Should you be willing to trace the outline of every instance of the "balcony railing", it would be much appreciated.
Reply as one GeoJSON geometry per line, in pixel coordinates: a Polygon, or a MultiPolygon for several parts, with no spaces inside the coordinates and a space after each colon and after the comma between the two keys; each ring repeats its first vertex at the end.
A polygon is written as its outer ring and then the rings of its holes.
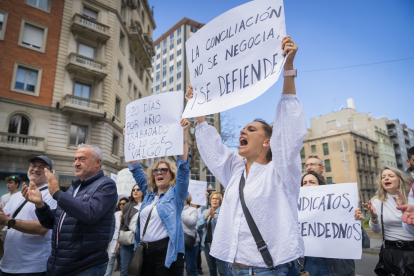
{"type": "Polygon", "coordinates": [[[378,158],[379,156],[379,154],[378,153],[374,151],[373,156],[374,158],[378,158]]]}
{"type": "Polygon", "coordinates": [[[63,103],[62,110],[64,111],[76,109],[76,112],[81,112],[83,111],[92,115],[102,116],[103,118],[104,111],[102,102],[97,101],[84,98],[68,94],[63,98],[63,103]]]}
{"type": "Polygon", "coordinates": [[[100,40],[105,43],[110,38],[109,33],[109,26],[108,26],[97,21],[87,16],[79,14],[75,14],[72,20],[71,27],[72,32],[80,33],[88,36],[89,37],[100,40]]]}
{"type": "Polygon", "coordinates": [[[367,151],[365,148],[361,147],[355,146],[355,152],[358,153],[366,154],[367,152],[367,151]]]}
{"type": "Polygon", "coordinates": [[[3,147],[22,150],[28,151],[27,150],[33,151],[44,152],[45,148],[44,142],[44,138],[25,135],[19,134],[0,132],[0,147],[3,147]]]}
{"type": "Polygon", "coordinates": [[[366,150],[367,155],[368,155],[372,156],[373,154],[374,153],[370,150],[366,150]]]}
{"type": "Polygon", "coordinates": [[[101,80],[107,76],[106,71],[106,63],[98,60],[94,59],[75,53],[71,53],[68,58],[67,70],[75,74],[80,73],[85,76],[85,75],[89,75],[96,79],[101,80]]]}
{"type": "Polygon", "coordinates": [[[398,145],[399,143],[398,139],[392,139],[391,141],[394,145],[398,145]]]}
{"type": "Polygon", "coordinates": [[[151,59],[154,54],[154,47],[152,43],[152,39],[150,42],[150,37],[146,34],[145,39],[141,28],[138,24],[136,25],[130,26],[129,31],[129,36],[130,36],[133,48],[135,49],[142,64],[144,68],[150,68],[151,66],[151,59]]]}

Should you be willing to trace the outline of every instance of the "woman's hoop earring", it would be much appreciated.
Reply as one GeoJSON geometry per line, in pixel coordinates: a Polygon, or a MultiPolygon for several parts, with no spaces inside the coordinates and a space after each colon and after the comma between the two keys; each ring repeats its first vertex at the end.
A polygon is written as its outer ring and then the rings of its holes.
{"type": "Polygon", "coordinates": [[[266,144],[263,144],[263,147],[266,147],[266,144]]]}

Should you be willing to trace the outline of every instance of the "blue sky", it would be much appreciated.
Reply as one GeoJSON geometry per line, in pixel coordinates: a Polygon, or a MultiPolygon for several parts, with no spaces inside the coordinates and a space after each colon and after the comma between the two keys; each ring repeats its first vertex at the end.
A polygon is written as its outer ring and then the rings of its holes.
{"type": "MultiPolygon", "coordinates": [[[[287,32],[300,48],[295,60],[295,67],[299,70],[296,82],[297,93],[304,107],[309,126],[310,118],[329,113],[343,105],[346,108],[346,98],[353,98],[357,112],[371,112],[373,117],[387,116],[392,119],[398,119],[414,130],[414,1],[410,0],[350,0],[346,1],[328,0],[284,0],[287,32]],[[306,72],[307,71],[382,62],[400,59],[406,59],[401,61],[341,69],[306,72]]],[[[154,6],[154,15],[157,27],[154,31],[154,41],[184,16],[202,23],[206,23],[230,9],[250,1],[238,0],[219,0],[199,1],[179,0],[173,1],[149,0],[150,6],[154,6]]],[[[273,120],[276,106],[282,91],[283,76],[268,91],[250,103],[232,109],[226,112],[234,117],[237,125],[243,126],[256,118],[263,118],[269,122],[273,120]]]]}

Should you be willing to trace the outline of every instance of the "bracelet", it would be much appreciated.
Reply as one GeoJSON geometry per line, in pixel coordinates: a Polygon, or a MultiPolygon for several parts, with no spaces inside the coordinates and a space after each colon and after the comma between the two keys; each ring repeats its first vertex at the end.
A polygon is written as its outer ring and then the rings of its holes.
{"type": "Polygon", "coordinates": [[[375,219],[373,220],[378,219],[378,214],[377,216],[373,217],[375,216],[371,216],[371,219],[375,219]]]}

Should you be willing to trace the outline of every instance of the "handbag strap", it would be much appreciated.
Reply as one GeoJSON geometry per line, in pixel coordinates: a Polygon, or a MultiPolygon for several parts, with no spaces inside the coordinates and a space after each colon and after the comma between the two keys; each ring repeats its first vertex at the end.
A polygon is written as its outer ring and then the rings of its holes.
{"type": "Polygon", "coordinates": [[[257,226],[254,221],[252,216],[249,211],[246,205],[244,197],[244,192],[245,182],[244,173],[242,173],[242,175],[239,186],[239,194],[242,207],[245,217],[251,232],[256,243],[258,249],[261,254],[263,259],[269,270],[271,270],[276,276],[275,269],[275,268],[273,264],[273,260],[271,256],[267,246],[257,226]]]}
{"type": "MultiPolygon", "coordinates": [[[[19,207],[20,208],[17,208],[12,217],[12,218],[16,218],[16,217],[20,212],[24,206],[25,206],[28,201],[29,200],[25,200],[19,207]]],[[[38,190],[41,191],[42,191],[48,188],[47,186],[45,187],[44,187],[38,190]]]]}
{"type": "Polygon", "coordinates": [[[151,214],[153,210],[157,204],[158,202],[152,207],[152,208],[147,218],[143,232],[143,234],[141,240],[142,240],[146,232],[147,226],[148,226],[151,215],[151,214]]]}
{"type": "Polygon", "coordinates": [[[382,230],[383,242],[385,239],[384,234],[384,230],[383,215],[383,201],[381,204],[381,224],[382,230]]]}

